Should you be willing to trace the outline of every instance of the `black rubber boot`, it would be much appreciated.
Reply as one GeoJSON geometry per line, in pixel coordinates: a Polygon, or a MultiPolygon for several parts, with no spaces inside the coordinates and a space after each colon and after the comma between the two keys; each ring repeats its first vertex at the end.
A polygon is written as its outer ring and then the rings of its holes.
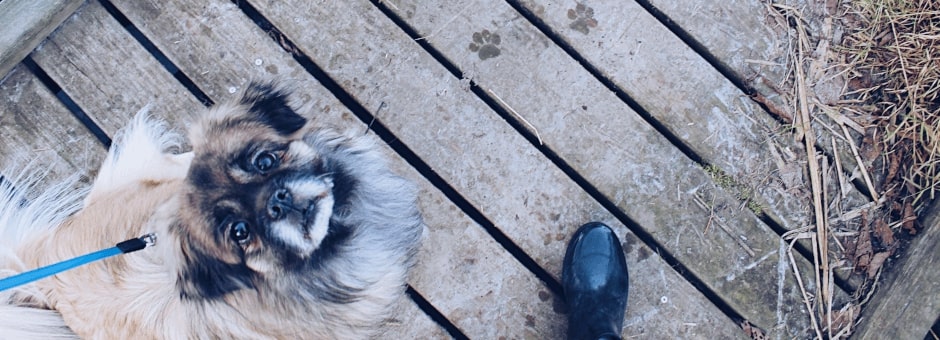
{"type": "Polygon", "coordinates": [[[629,282],[626,263],[621,245],[613,231],[607,226],[598,222],[591,222],[580,227],[570,240],[563,265],[562,282],[568,307],[568,339],[619,339],[623,324],[627,300],[629,282]]]}

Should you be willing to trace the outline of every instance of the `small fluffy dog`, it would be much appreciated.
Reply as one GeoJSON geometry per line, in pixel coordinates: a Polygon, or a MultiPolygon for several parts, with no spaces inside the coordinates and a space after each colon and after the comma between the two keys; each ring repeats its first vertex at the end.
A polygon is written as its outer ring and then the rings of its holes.
{"type": "Polygon", "coordinates": [[[371,138],[315,128],[290,106],[287,91],[271,83],[251,83],[238,101],[212,108],[189,130],[190,153],[176,154],[170,152],[180,141],[160,123],[140,113],[117,139],[83,203],[72,205],[82,194],[63,184],[32,198],[21,189],[30,185],[4,182],[0,200],[0,277],[64,260],[152,232],[157,233],[157,244],[144,250],[99,261],[0,294],[0,334],[14,338],[72,336],[93,339],[169,338],[278,339],[323,338],[363,338],[374,334],[404,290],[407,271],[413,263],[424,226],[416,205],[416,192],[412,184],[392,173],[371,138]]]}

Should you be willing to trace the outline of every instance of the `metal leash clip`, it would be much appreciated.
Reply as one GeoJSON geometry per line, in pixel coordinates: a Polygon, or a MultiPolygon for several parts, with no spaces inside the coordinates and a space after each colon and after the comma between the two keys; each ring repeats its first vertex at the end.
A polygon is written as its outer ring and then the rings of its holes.
{"type": "Polygon", "coordinates": [[[146,247],[149,247],[155,245],[157,240],[157,237],[155,233],[149,233],[138,238],[142,240],[146,243],[146,247]]]}

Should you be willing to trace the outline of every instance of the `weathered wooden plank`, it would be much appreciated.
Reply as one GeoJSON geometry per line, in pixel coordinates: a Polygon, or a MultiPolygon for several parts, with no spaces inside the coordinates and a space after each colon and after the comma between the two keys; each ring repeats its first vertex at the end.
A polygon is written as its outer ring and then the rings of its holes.
{"type": "MultiPolygon", "coordinates": [[[[530,302],[546,304],[538,298],[539,282],[516,262],[510,259],[502,259],[509,256],[455,207],[437,206],[425,207],[424,211],[442,211],[447,213],[426,215],[428,223],[432,225],[452,226],[470,230],[457,241],[449,239],[448,234],[433,227],[428,238],[434,242],[453,243],[450,247],[422,251],[421,263],[439,263],[448,260],[456,265],[437,267],[418,266],[415,276],[426,275],[425,282],[440,283],[443,277],[449,284],[444,286],[451,295],[455,288],[471,296],[479,295],[479,302],[493,307],[455,312],[470,315],[478,313],[493,314],[487,310],[499,310],[502,305],[496,301],[503,298],[512,298],[518,302],[524,300],[493,287],[502,285],[515,292],[523,292],[530,302]],[[445,276],[440,272],[446,272],[459,265],[470,267],[466,262],[481,262],[472,269],[464,268],[460,275],[445,276]],[[481,279],[489,273],[502,273],[494,281],[481,279]],[[477,254],[485,254],[498,261],[486,261],[476,258],[477,254]],[[469,284],[480,287],[460,288],[469,284]],[[508,279],[513,285],[499,281],[508,279]],[[486,297],[486,292],[495,292],[486,297]]],[[[106,35],[124,35],[123,30],[114,28],[102,10],[91,8],[76,15],[75,25],[85,27],[86,33],[100,37],[91,41],[74,41],[65,33],[60,40],[58,35],[51,37],[60,50],[74,50],[84,54],[92,54],[108,60],[133,53],[121,49],[134,50],[139,46],[126,46],[124,39],[106,35]]],[[[121,93],[120,89],[130,85],[135,79],[120,76],[127,71],[153,75],[158,70],[146,70],[134,71],[128,68],[159,67],[154,65],[130,65],[122,64],[112,65],[114,71],[105,73],[90,73],[89,78],[61,79],[63,88],[75,91],[91,98],[102,96],[106,98],[121,93]],[[87,82],[95,84],[113,82],[112,86],[102,87],[92,90],[82,90],[87,82]]],[[[255,31],[234,8],[222,6],[235,16],[231,18],[222,17],[217,20],[237,19],[226,23],[236,29],[225,33],[238,33],[235,37],[245,45],[267,44],[267,50],[259,49],[268,64],[286,70],[299,68],[260,31],[255,31]]],[[[420,314],[414,315],[406,314],[394,316],[397,321],[391,323],[384,336],[395,338],[438,338],[444,336],[442,330],[410,302],[404,312],[420,314]]],[[[342,106],[311,79],[307,79],[294,84],[306,98],[327,98],[321,104],[336,107],[342,106]]],[[[49,73],[61,74],[82,73],[92,66],[80,58],[73,58],[64,63],[50,63],[51,68],[61,64],[64,69],[49,73]]],[[[319,118],[326,124],[350,126],[365,130],[365,126],[357,121],[344,121],[345,117],[336,110],[319,118]]],[[[422,196],[431,202],[446,202],[427,181],[414,174],[413,179],[421,184],[422,196]]],[[[146,91],[124,92],[124,100],[132,107],[143,105],[154,95],[146,91]]],[[[208,77],[205,82],[197,81],[202,88],[224,90],[213,92],[221,98],[212,98],[219,101],[228,95],[227,83],[208,77]]],[[[532,319],[547,325],[560,324],[547,317],[556,318],[550,308],[539,308],[546,317],[539,316],[532,319]]],[[[246,69],[234,62],[230,66],[219,70],[218,75],[238,74],[246,69]]],[[[220,43],[214,52],[235,53],[241,46],[220,43]]],[[[513,316],[508,312],[501,315],[509,322],[516,320],[522,325],[532,313],[513,316]]],[[[84,100],[100,110],[87,110],[107,114],[107,103],[94,100],[84,100]]],[[[200,109],[198,104],[191,102],[182,106],[182,110],[193,111],[200,109]]],[[[419,285],[412,283],[423,294],[434,300],[435,295],[430,294],[419,285]]],[[[160,83],[155,89],[180,86],[174,83],[160,83]]],[[[188,16],[177,13],[181,16],[168,16],[174,21],[188,16]]],[[[117,121],[125,119],[119,112],[115,117],[109,118],[117,121]]],[[[260,71],[248,76],[258,76],[267,70],[254,68],[260,71]]],[[[317,105],[305,105],[321,113],[317,105]]],[[[456,296],[448,299],[465,299],[465,296],[456,296]]],[[[245,64],[254,63],[254,59],[246,59],[245,64]]],[[[185,69],[192,65],[185,63],[180,65],[185,69]]],[[[212,58],[220,54],[213,53],[207,57],[212,58]]],[[[209,34],[213,40],[221,37],[209,34]]],[[[51,60],[59,60],[54,57],[42,57],[51,60]]],[[[188,15],[194,20],[201,18],[188,15]]],[[[52,49],[36,52],[46,53],[52,49]]],[[[217,43],[206,39],[206,43],[217,43]]],[[[397,166],[403,170],[407,166],[397,166]]],[[[175,54],[169,52],[171,59],[175,54]]]]}
{"type": "Polygon", "coordinates": [[[921,219],[925,227],[922,234],[917,236],[908,246],[906,252],[897,263],[891,265],[886,275],[881,278],[882,285],[864,308],[857,331],[852,335],[857,339],[912,339],[931,338],[928,332],[940,315],[940,249],[940,204],[934,204],[921,219]]]}
{"type": "MultiPolygon", "coordinates": [[[[536,15],[603,75],[635,100],[714,167],[707,169],[716,181],[742,199],[751,201],[746,207],[753,210],[759,210],[785,228],[791,230],[814,225],[808,179],[804,177],[806,157],[802,146],[779,124],[677,37],[633,1],[571,4],[553,0],[521,1],[523,7],[536,15]]],[[[824,202],[833,217],[868,203],[867,198],[847,183],[845,197],[840,194],[839,178],[834,170],[826,180],[829,197],[841,197],[833,203],[824,202]]],[[[840,248],[832,241],[830,251],[838,252],[840,248]]],[[[811,243],[803,240],[804,249],[811,249],[811,243]]],[[[839,275],[845,278],[847,271],[839,270],[839,275]]]]}
{"type": "MultiPolygon", "coordinates": [[[[769,3],[757,1],[740,0],[701,2],[692,2],[669,0],[649,0],[643,1],[664,14],[704,47],[748,85],[756,90],[772,105],[779,106],[786,102],[780,95],[788,76],[787,43],[786,31],[788,27],[782,26],[768,11],[769,3]]],[[[792,121],[793,117],[781,117],[792,121]]],[[[785,106],[776,109],[787,110],[785,106]]]]}
{"type": "MultiPolygon", "coordinates": [[[[739,79],[756,92],[752,97],[754,101],[765,104],[778,120],[792,122],[797,118],[794,94],[781,92],[794,85],[787,83],[792,74],[792,64],[787,48],[792,49],[792,31],[780,17],[771,12],[771,4],[759,1],[715,1],[695,2],[668,0],[642,0],[636,2],[646,4],[666,16],[685,31],[739,79]]],[[[828,116],[816,110],[811,122],[816,138],[816,148],[832,155],[837,152],[847,176],[839,177],[834,166],[829,173],[827,192],[828,197],[837,198],[829,206],[830,218],[838,218],[842,212],[850,211],[870,202],[870,198],[860,192],[849,182],[839,183],[840,178],[849,178],[851,174],[858,174],[858,165],[845,138],[839,128],[828,116]],[[833,151],[833,140],[837,147],[833,151]]],[[[825,103],[832,104],[836,99],[831,92],[841,90],[841,77],[823,73],[825,68],[818,64],[806,81],[812,83],[809,89],[825,103]]],[[[778,162],[777,167],[782,169],[780,176],[786,179],[799,179],[805,167],[806,159],[783,157],[797,162],[778,162]]],[[[832,258],[842,258],[840,246],[833,241],[829,248],[833,253],[832,258]]],[[[837,275],[844,279],[849,278],[852,267],[837,269],[837,275]]],[[[784,225],[789,229],[812,225],[814,221],[802,221],[804,225],[784,225]]],[[[811,207],[813,202],[807,198],[793,203],[811,207]]],[[[860,144],[861,136],[856,133],[848,136],[860,144]]],[[[823,33],[824,29],[815,26],[809,31],[823,33]]],[[[777,140],[783,140],[794,135],[783,133],[777,140]]],[[[596,9],[602,11],[612,10],[603,5],[596,9]]],[[[754,114],[763,116],[757,109],[754,114]]],[[[829,37],[821,37],[828,43],[829,37]]],[[[795,5],[800,8],[807,8],[802,5],[795,5]]],[[[811,248],[807,241],[804,246],[811,248]]],[[[850,280],[850,285],[858,285],[850,280]]],[[[630,10],[637,10],[634,5],[630,10]]],[[[808,183],[808,178],[802,181],[808,183]]]]}
{"type": "MultiPolygon", "coordinates": [[[[716,166],[707,170],[724,188],[736,193],[740,199],[750,201],[746,208],[763,212],[785,228],[790,230],[814,225],[808,179],[804,177],[806,158],[803,147],[779,124],[677,37],[633,1],[572,5],[558,1],[521,1],[522,5],[541,19],[595,67],[695,150],[706,162],[716,166]]],[[[832,170],[827,180],[829,197],[843,197],[828,207],[833,217],[868,203],[868,199],[848,183],[839,184],[839,176],[832,170]]],[[[727,33],[727,25],[737,25],[726,15],[720,15],[722,24],[708,25],[718,18],[686,21],[703,32],[727,33]]],[[[717,13],[732,10],[741,15],[741,3],[677,3],[678,7],[709,8],[717,13]]],[[[728,37],[730,41],[714,46],[716,53],[723,47],[732,50],[761,46],[768,49],[769,41],[750,42],[728,37]]],[[[831,133],[820,134],[819,124],[814,124],[820,144],[830,145],[831,133]]],[[[852,268],[840,268],[836,274],[845,279],[852,268]]],[[[837,253],[842,249],[832,241],[830,250],[837,253]]],[[[803,239],[800,244],[811,250],[811,243],[803,239]]],[[[760,20],[751,15],[741,21],[760,20]]],[[[843,153],[842,159],[852,159],[843,153]]],[[[733,52],[726,57],[736,58],[733,52]]]]}
{"type": "Polygon", "coordinates": [[[80,175],[83,182],[90,183],[100,162],[104,159],[104,148],[53,94],[25,67],[21,65],[14,68],[0,84],[0,99],[3,103],[0,107],[0,169],[14,171],[48,169],[47,181],[61,181],[73,175],[80,175]]]}
{"type": "MultiPolygon", "coordinates": [[[[678,25],[739,79],[756,92],[754,100],[766,105],[773,115],[786,122],[793,122],[796,118],[796,108],[792,82],[793,60],[790,60],[796,37],[783,16],[772,12],[771,3],[756,1],[709,1],[695,2],[668,0],[647,0],[637,2],[646,3],[678,25]]],[[[860,144],[862,136],[853,130],[850,136],[844,136],[838,128],[838,124],[821,112],[814,115],[812,124],[816,136],[817,148],[832,154],[837,151],[842,160],[853,160],[852,152],[845,138],[853,138],[856,145],[860,144]],[[834,137],[837,149],[833,150],[831,141],[834,137]]],[[[828,53],[831,43],[838,43],[831,22],[827,24],[819,17],[827,17],[825,5],[817,2],[809,4],[803,0],[786,4],[799,10],[804,24],[820,45],[814,53],[828,53]]],[[[839,70],[833,70],[823,63],[818,64],[808,72],[806,81],[811,84],[811,95],[817,96],[823,104],[832,105],[838,100],[845,78],[836,74],[839,70]]],[[[854,161],[846,163],[845,169],[850,175],[858,165],[854,161]]],[[[820,60],[826,60],[829,56],[819,56],[820,60]]],[[[857,202],[861,197],[853,197],[857,202]]],[[[875,177],[876,186],[879,179],[875,177]]]]}
{"type": "Polygon", "coordinates": [[[402,297],[397,305],[397,309],[385,319],[385,325],[382,329],[380,334],[375,337],[379,339],[445,339],[450,337],[445,330],[432,321],[413,301],[406,297],[402,297]]]}
{"type": "MultiPolygon", "coordinates": [[[[260,10],[277,22],[314,59],[330,65],[327,70],[369,106],[383,102],[388,105],[379,118],[410,145],[446,179],[454,183],[470,201],[493,212],[490,216],[496,224],[544,266],[558,268],[565,243],[539,239],[539,225],[547,223],[570,227],[585,219],[576,213],[589,198],[536,153],[498,117],[470,106],[458,97],[468,95],[460,86],[460,80],[452,77],[371,6],[362,2],[281,8],[290,4],[259,1],[260,10]],[[361,20],[338,23],[330,18],[331,13],[358,13],[361,20]],[[538,219],[539,210],[558,217],[557,223],[538,219]],[[489,208],[494,197],[511,198],[499,208],[489,208]],[[547,199],[525,194],[547,190],[552,193],[547,199]],[[322,35],[302,34],[314,26],[322,35]],[[288,11],[308,13],[304,18],[293,17],[288,11]],[[384,66],[373,73],[369,67],[377,63],[384,66]],[[486,164],[484,170],[473,164],[486,164]]],[[[604,176],[616,177],[608,191],[630,210],[650,225],[691,225],[706,226],[709,212],[700,209],[689,199],[676,203],[657,186],[673,187],[673,180],[688,173],[698,174],[700,194],[707,196],[709,179],[695,165],[677,166],[659,156],[671,161],[669,152],[682,159],[671,147],[653,157],[644,149],[625,156],[622,149],[610,153],[604,140],[588,151],[593,142],[581,140],[586,134],[569,134],[559,137],[578,147],[583,162],[590,155],[603,154],[607,162],[593,162],[590,167],[605,167],[604,176]],[[661,169],[675,169],[675,176],[654,174],[661,169]],[[622,179],[627,178],[629,188],[623,188],[622,179]],[[663,205],[683,212],[665,211],[663,205]],[[617,166],[625,163],[633,164],[637,168],[617,166]]],[[[703,242],[683,248],[716,253],[696,260],[689,254],[680,255],[698,266],[697,271],[708,265],[709,283],[719,283],[725,291],[748,280],[727,279],[733,261],[753,261],[726,234],[709,234],[703,242]],[[718,271],[726,274],[717,279],[718,271]]],[[[604,105],[611,102],[588,96],[582,101],[559,104],[556,99],[566,100],[572,94],[545,84],[539,91],[514,94],[512,89],[499,93],[515,97],[529,95],[546,102],[535,107],[553,107],[550,112],[578,117],[585,103],[601,106],[597,112],[615,112],[629,109],[624,107],[608,110],[604,105]]],[[[727,214],[729,221],[735,221],[735,232],[749,233],[747,237],[757,243],[769,241],[761,251],[774,255],[778,244],[775,235],[766,231],[755,233],[747,227],[760,225],[752,216],[727,214]]],[[[448,29],[437,33],[443,36],[465,18],[446,11],[436,21],[448,23],[448,29]]],[[[681,231],[657,228],[654,232],[670,242],[680,238],[681,231]]],[[[446,45],[465,48],[472,31],[459,29],[467,40],[446,45]]],[[[509,69],[520,66],[510,62],[506,68],[495,70],[509,77],[519,76],[509,69]]],[[[499,11],[497,5],[473,3],[466,6],[499,11]]],[[[450,10],[452,5],[438,4],[417,7],[450,10]]],[[[574,82],[576,88],[591,87],[591,82],[574,82]]],[[[623,143],[645,148],[656,143],[623,143]]],[[[776,267],[772,260],[754,265],[776,267]]],[[[460,55],[445,53],[450,60],[460,60],[460,55]]],[[[529,118],[529,105],[520,105],[526,108],[522,115],[529,118]]],[[[485,71],[470,68],[476,76],[485,71]]],[[[558,82],[568,90],[572,83],[558,82]]],[[[551,60],[544,65],[557,65],[557,60],[551,60]]],[[[583,124],[572,117],[571,125],[583,124]]],[[[543,140],[550,144],[558,140],[549,141],[543,132],[543,140]]],[[[776,291],[769,294],[776,301],[776,291]]]]}
{"type": "Polygon", "coordinates": [[[69,85],[61,87],[78,105],[88,111],[90,118],[109,135],[113,135],[137,112],[150,104],[149,113],[168,120],[178,126],[191,119],[191,114],[205,108],[160,65],[158,61],[129,35],[114,18],[109,15],[99,3],[93,1],[81,9],[71,18],[62,24],[62,28],[36,49],[32,57],[57,83],[69,85]]]}
{"type": "Polygon", "coordinates": [[[743,200],[753,201],[749,208],[763,211],[787,229],[793,229],[812,224],[811,199],[801,177],[803,169],[795,165],[805,161],[789,150],[799,150],[803,147],[786,134],[780,134],[783,128],[729,81],[633,1],[605,2],[579,5],[555,0],[523,1],[522,5],[539,18],[619,88],[627,94],[707,162],[723,172],[715,174],[743,200]]]}
{"type": "Polygon", "coordinates": [[[4,77],[13,67],[21,61],[47,36],[85,1],[79,0],[64,0],[44,1],[22,0],[6,0],[0,2],[0,25],[0,78],[4,77]]]}
{"type": "MultiPolygon", "coordinates": [[[[782,16],[772,12],[771,4],[758,1],[717,1],[695,2],[667,0],[637,1],[644,3],[666,16],[697,42],[748,86],[756,92],[752,97],[754,101],[767,105],[771,115],[784,122],[794,122],[797,114],[792,82],[792,62],[789,49],[794,49],[793,42],[796,38],[788,35],[794,34],[782,16]]],[[[816,138],[816,148],[831,155],[838,153],[847,175],[859,176],[858,167],[846,138],[853,138],[855,145],[860,145],[862,136],[850,128],[850,136],[845,136],[839,129],[839,125],[822,112],[815,110],[811,122],[816,138]]],[[[811,95],[818,97],[823,104],[833,105],[837,100],[845,79],[835,74],[839,70],[832,70],[820,63],[810,67],[806,81],[811,84],[811,95]]],[[[848,211],[870,202],[870,198],[854,189],[852,183],[840,183],[833,171],[833,178],[829,179],[830,197],[843,196],[840,192],[844,187],[846,198],[832,207],[834,211],[848,211]]],[[[802,1],[790,5],[811,13],[800,13],[808,18],[809,31],[819,34],[833,34],[831,22],[827,28],[817,17],[825,10],[823,4],[808,5],[802,1]]],[[[817,36],[822,48],[814,53],[827,53],[832,36],[817,36]]],[[[880,179],[874,178],[876,187],[880,179]]],[[[834,245],[829,249],[839,249],[834,245]]],[[[817,105],[811,104],[811,109],[817,105]]]]}
{"type": "Polygon", "coordinates": [[[413,273],[411,283],[416,289],[429,296],[436,308],[446,311],[446,316],[471,338],[496,338],[503,336],[510,338],[560,338],[564,333],[564,318],[553,309],[554,302],[544,285],[496,243],[472,220],[464,214],[439,191],[400,158],[395,158],[394,166],[400,172],[420,184],[420,205],[431,233],[425,238],[417,270],[413,273]]]}
{"type": "MultiPolygon", "coordinates": [[[[795,282],[790,281],[779,298],[788,302],[778,304],[778,290],[766,288],[778,286],[778,237],[747,211],[739,211],[736,200],[715,187],[706,173],[672,146],[573,60],[525,21],[511,7],[496,1],[479,1],[457,4],[431,4],[400,1],[390,5],[432,45],[439,50],[485,90],[525,119],[546,144],[564,158],[625,212],[650,231],[658,241],[672,249],[675,256],[749,319],[768,328],[784,320],[777,306],[799,304],[800,298],[795,282]],[[703,231],[713,218],[733,229],[730,237],[718,227],[709,234],[703,231]],[[480,54],[483,50],[467,44],[487,44],[501,51],[498,56],[480,54]],[[735,244],[737,236],[747,239],[747,250],[735,244]],[[696,200],[712,207],[713,212],[699,207],[696,200]],[[744,268],[752,268],[754,274],[736,273],[744,268]],[[466,11],[466,8],[488,8],[483,12],[466,11]]],[[[806,322],[797,307],[785,321],[792,322],[794,331],[806,322]]],[[[733,136],[717,137],[732,144],[733,136]]],[[[714,133],[724,133],[726,126],[714,133]]]]}

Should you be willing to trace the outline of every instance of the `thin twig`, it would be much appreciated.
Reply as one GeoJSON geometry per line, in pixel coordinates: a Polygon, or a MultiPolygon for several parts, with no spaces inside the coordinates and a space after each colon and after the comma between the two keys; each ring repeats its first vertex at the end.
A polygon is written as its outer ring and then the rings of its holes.
{"type": "Polygon", "coordinates": [[[873,183],[866,167],[858,151],[858,147],[856,145],[845,125],[840,125],[851,149],[857,163],[859,170],[862,175],[868,190],[872,194],[872,199],[876,202],[880,201],[879,195],[875,189],[873,183]]]}
{"type": "Polygon", "coordinates": [[[706,230],[709,225],[716,225],[735,241],[750,257],[755,257],[756,254],[752,248],[748,246],[746,242],[738,237],[723,223],[721,218],[714,214],[714,209],[703,201],[698,195],[695,195],[692,200],[705,211],[710,213],[709,221],[706,225],[706,230]]]}
{"type": "MultiPolygon", "coordinates": [[[[817,292],[820,297],[817,301],[826,302],[830,301],[828,295],[829,288],[828,283],[828,271],[820,269],[820,264],[824,268],[828,267],[828,240],[823,207],[821,181],[818,161],[816,160],[815,135],[812,129],[805,74],[803,68],[803,60],[805,56],[803,41],[807,39],[801,21],[797,21],[798,25],[798,34],[800,41],[797,45],[798,57],[795,63],[797,92],[799,108],[800,123],[808,159],[809,171],[813,201],[814,212],[817,229],[817,237],[814,241],[814,264],[816,268],[816,274],[817,292]]],[[[825,313],[828,308],[821,308],[821,312],[825,313]]]]}
{"type": "Polygon", "coordinates": [[[846,183],[843,172],[843,169],[836,142],[835,137],[830,137],[831,139],[832,147],[838,180],[840,196],[841,199],[846,199],[846,190],[843,183],[846,183]]]}
{"type": "Polygon", "coordinates": [[[427,40],[435,36],[455,20],[463,15],[466,10],[472,7],[473,3],[471,1],[458,12],[458,13],[451,17],[445,22],[441,25],[435,29],[429,34],[415,39],[415,41],[427,40]]]}
{"type": "MultiPolygon", "coordinates": [[[[900,38],[897,32],[895,21],[892,20],[890,23],[892,33],[895,39],[896,44],[893,45],[897,51],[898,55],[898,60],[901,66],[901,70],[907,70],[906,60],[905,55],[902,51],[900,45],[900,38]]],[[[917,98],[916,93],[912,93],[918,89],[912,86],[906,72],[900,72],[902,73],[906,88],[909,91],[907,95],[913,98],[917,98]]],[[[911,100],[910,102],[910,108],[911,112],[916,112],[915,101],[911,100]]]]}
{"type": "Polygon", "coordinates": [[[821,248],[828,252],[822,258],[820,262],[822,277],[824,281],[823,287],[827,289],[822,296],[826,299],[823,304],[826,320],[826,326],[828,338],[832,340],[832,317],[833,287],[832,268],[828,257],[829,237],[830,226],[828,216],[829,216],[828,193],[830,173],[830,168],[827,157],[820,157],[822,162],[822,174],[821,178],[822,182],[822,199],[821,199],[824,218],[822,220],[824,224],[822,228],[827,231],[825,237],[820,239],[819,242],[824,242],[827,244],[821,248]]]}
{"type": "Polygon", "coordinates": [[[814,309],[811,302],[810,302],[804,285],[802,281],[801,275],[796,262],[793,256],[793,246],[797,239],[793,239],[789,245],[787,253],[791,267],[794,272],[797,283],[802,295],[804,304],[808,312],[812,326],[816,334],[818,339],[822,339],[822,335],[815,316],[814,309]]]}
{"type": "Polygon", "coordinates": [[[490,89],[486,90],[505,107],[516,117],[528,126],[535,134],[537,138],[539,145],[544,145],[541,137],[539,132],[534,125],[533,125],[510,106],[500,97],[496,93],[490,89]]]}

